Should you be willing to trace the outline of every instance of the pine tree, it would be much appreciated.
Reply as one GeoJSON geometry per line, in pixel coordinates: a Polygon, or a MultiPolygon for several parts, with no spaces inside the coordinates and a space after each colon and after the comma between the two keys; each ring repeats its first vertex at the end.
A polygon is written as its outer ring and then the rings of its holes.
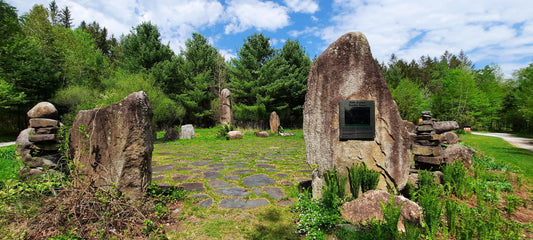
{"type": "Polygon", "coordinates": [[[60,13],[60,17],[59,21],[60,25],[66,28],[70,29],[72,26],[72,18],[71,13],[68,7],[68,6],[64,8],[63,8],[60,13]]]}

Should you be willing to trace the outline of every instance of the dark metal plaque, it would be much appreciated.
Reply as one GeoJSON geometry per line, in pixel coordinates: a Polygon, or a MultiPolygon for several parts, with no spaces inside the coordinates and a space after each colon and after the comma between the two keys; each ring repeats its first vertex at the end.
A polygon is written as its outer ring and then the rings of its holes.
{"type": "Polygon", "coordinates": [[[348,140],[373,140],[375,137],[375,103],[371,100],[344,100],[339,102],[339,138],[341,141],[348,140]]]}

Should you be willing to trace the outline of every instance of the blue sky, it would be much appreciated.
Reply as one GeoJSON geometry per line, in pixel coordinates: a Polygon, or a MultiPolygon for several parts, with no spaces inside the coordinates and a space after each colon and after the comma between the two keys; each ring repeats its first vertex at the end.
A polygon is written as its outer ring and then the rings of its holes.
{"type": "MultiPolygon", "coordinates": [[[[330,1],[308,0],[281,0],[273,1],[251,0],[55,0],[60,7],[68,6],[72,13],[74,25],[78,26],[82,20],[89,22],[96,21],[116,36],[129,33],[131,28],[144,21],[149,21],[158,26],[164,43],[168,43],[177,54],[182,49],[186,40],[191,37],[193,32],[201,33],[228,59],[235,57],[245,38],[255,32],[261,32],[270,39],[274,48],[281,48],[287,39],[299,40],[311,58],[320,55],[325,48],[343,34],[352,31],[361,31],[368,37],[374,57],[381,61],[387,62],[392,53],[405,60],[417,59],[423,55],[438,57],[446,50],[456,54],[462,49],[479,68],[489,64],[498,64],[507,78],[511,76],[512,72],[533,62],[533,2],[528,0],[441,0],[437,1],[409,0],[336,0],[330,1]]],[[[34,4],[42,4],[48,7],[50,0],[6,0],[17,8],[19,15],[28,12],[34,4]]]]}

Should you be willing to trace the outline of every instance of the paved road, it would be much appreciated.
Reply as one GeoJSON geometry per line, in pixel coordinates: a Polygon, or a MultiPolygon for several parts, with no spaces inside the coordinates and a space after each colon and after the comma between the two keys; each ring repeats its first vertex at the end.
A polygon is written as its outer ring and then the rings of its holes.
{"type": "Polygon", "coordinates": [[[13,145],[15,144],[14,140],[13,142],[0,142],[0,147],[3,147],[13,145]]]}
{"type": "Polygon", "coordinates": [[[513,145],[517,147],[533,151],[533,139],[518,137],[513,136],[512,134],[506,133],[488,133],[472,132],[472,134],[479,135],[497,137],[501,138],[513,145]]]}

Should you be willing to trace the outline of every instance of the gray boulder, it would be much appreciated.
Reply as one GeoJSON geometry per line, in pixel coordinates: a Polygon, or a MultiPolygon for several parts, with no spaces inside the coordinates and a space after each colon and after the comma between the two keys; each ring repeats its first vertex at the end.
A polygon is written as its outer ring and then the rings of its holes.
{"type": "Polygon", "coordinates": [[[30,118],[45,118],[58,119],[58,112],[54,105],[52,103],[48,102],[40,102],[27,112],[27,116],[30,118]]]}
{"type": "Polygon", "coordinates": [[[69,145],[71,158],[79,168],[79,174],[83,181],[77,182],[75,186],[84,187],[90,185],[94,187],[110,188],[114,186],[118,191],[123,193],[127,196],[135,199],[143,197],[151,180],[152,170],[151,163],[154,137],[153,116],[150,102],[145,92],[139,91],[129,95],[120,102],[104,108],[80,111],[77,116],[69,133],[69,145]]]}
{"type": "Polygon", "coordinates": [[[434,122],[433,127],[437,134],[438,134],[442,133],[459,129],[459,124],[455,121],[440,121],[438,122],[434,122]]]}
{"type": "Polygon", "coordinates": [[[465,146],[455,144],[449,146],[444,150],[442,155],[446,164],[450,164],[455,162],[456,161],[460,160],[466,168],[470,168],[472,166],[473,162],[472,158],[473,156],[474,151],[472,149],[465,146]]]}
{"type": "Polygon", "coordinates": [[[195,137],[195,135],[194,128],[192,124],[186,124],[181,127],[181,130],[180,139],[191,139],[195,137]]]}

